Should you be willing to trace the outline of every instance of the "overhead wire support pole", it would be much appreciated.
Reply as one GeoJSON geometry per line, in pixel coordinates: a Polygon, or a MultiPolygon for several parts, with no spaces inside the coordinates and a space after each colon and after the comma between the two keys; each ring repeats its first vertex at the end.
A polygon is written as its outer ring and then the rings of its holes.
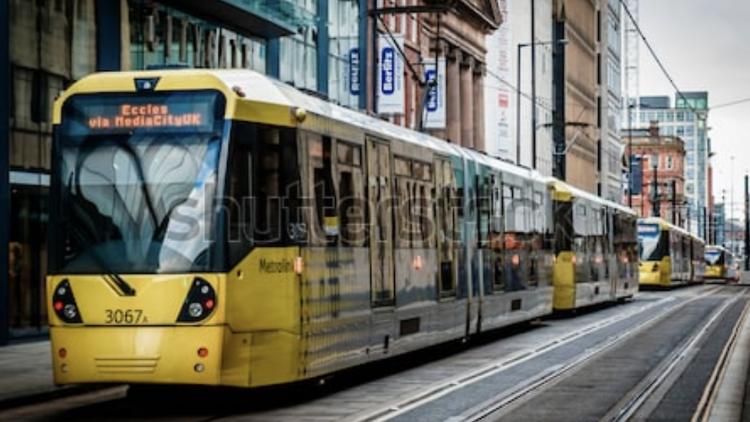
{"type": "Polygon", "coordinates": [[[750,182],[748,174],[745,174],[744,179],[744,220],[745,225],[744,246],[744,261],[745,271],[750,271],[750,185],[749,187],[750,182]]]}
{"type": "Polygon", "coordinates": [[[516,71],[517,75],[516,86],[516,164],[521,165],[521,53],[522,47],[527,44],[519,43],[517,47],[517,56],[516,71]]]}
{"type": "Polygon", "coordinates": [[[633,130],[632,125],[632,117],[631,115],[632,111],[631,104],[627,103],[628,131],[627,157],[628,169],[628,207],[632,209],[632,202],[633,196],[632,192],[634,184],[633,175],[633,165],[632,161],[633,157],[632,148],[632,134],[633,130]]]}
{"type": "Polygon", "coordinates": [[[536,36],[535,25],[536,27],[535,18],[535,0],[529,0],[531,3],[531,74],[532,116],[531,117],[532,143],[532,160],[531,158],[532,169],[537,169],[537,140],[536,131],[537,133],[536,122],[536,103],[537,99],[536,94],[536,36]]]}

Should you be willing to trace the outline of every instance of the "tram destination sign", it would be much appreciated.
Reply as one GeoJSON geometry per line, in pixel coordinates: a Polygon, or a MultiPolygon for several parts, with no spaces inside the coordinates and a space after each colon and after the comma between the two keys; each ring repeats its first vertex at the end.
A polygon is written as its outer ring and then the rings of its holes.
{"type": "Polygon", "coordinates": [[[215,101],[216,95],[203,93],[191,95],[161,95],[153,97],[110,95],[100,95],[72,98],[66,105],[63,112],[63,123],[66,134],[75,135],[106,133],[127,133],[139,130],[147,131],[210,132],[214,129],[215,101]]]}

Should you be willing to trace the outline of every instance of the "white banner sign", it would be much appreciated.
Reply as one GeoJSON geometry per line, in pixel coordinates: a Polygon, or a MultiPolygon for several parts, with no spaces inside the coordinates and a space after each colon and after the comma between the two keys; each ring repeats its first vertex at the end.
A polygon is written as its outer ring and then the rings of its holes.
{"type": "Polygon", "coordinates": [[[403,51],[404,37],[396,34],[393,38],[385,36],[379,36],[378,63],[378,76],[377,109],[379,114],[403,114],[405,106],[404,101],[404,66],[400,51],[403,51]],[[392,43],[395,38],[396,44],[392,43]]]}
{"type": "Polygon", "coordinates": [[[445,57],[440,57],[437,62],[437,70],[434,61],[425,63],[426,74],[425,80],[432,85],[429,89],[425,101],[424,113],[423,120],[425,128],[434,129],[442,129],[446,127],[446,109],[445,105],[446,85],[446,78],[445,57]]]}

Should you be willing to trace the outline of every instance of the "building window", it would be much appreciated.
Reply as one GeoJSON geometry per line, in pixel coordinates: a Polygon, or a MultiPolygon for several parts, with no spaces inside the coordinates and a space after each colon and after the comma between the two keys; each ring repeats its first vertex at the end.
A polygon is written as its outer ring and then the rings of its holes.
{"type": "Polygon", "coordinates": [[[670,155],[666,157],[666,169],[668,170],[672,170],[674,166],[674,160],[673,156],[670,155]]]}
{"type": "Polygon", "coordinates": [[[312,27],[303,27],[293,36],[281,38],[281,54],[280,79],[296,87],[310,90],[317,91],[317,30],[312,27]]]}

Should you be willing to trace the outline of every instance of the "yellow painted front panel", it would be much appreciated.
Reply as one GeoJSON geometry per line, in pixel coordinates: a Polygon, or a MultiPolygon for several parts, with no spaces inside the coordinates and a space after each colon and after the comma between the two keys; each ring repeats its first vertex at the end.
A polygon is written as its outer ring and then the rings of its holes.
{"type": "Polygon", "coordinates": [[[261,332],[253,333],[250,355],[250,386],[254,387],[286,383],[295,381],[301,378],[300,363],[300,341],[299,336],[284,331],[274,331],[272,332],[261,332]]]}
{"type": "Polygon", "coordinates": [[[224,330],[222,367],[221,370],[221,384],[226,386],[245,387],[250,387],[250,370],[252,339],[252,334],[248,333],[233,333],[228,329],[224,330]]]}
{"type": "Polygon", "coordinates": [[[69,88],[56,100],[53,110],[53,123],[58,125],[61,121],[61,114],[62,106],[69,97],[76,94],[95,93],[136,92],[135,82],[135,78],[159,78],[156,92],[175,90],[179,91],[194,90],[216,90],[223,93],[227,99],[225,117],[231,118],[235,112],[236,96],[221,78],[214,74],[205,70],[184,70],[140,71],[132,72],[107,72],[91,74],[78,81],[69,88]]]}
{"type": "Polygon", "coordinates": [[[708,279],[724,279],[725,275],[724,267],[722,266],[708,266],[706,267],[705,278],[708,279]]]}
{"type": "Polygon", "coordinates": [[[299,255],[299,247],[285,247],[283,248],[256,248],[227,275],[227,289],[230,293],[226,300],[226,321],[233,332],[284,331],[300,335],[300,276],[296,274],[294,269],[295,261],[299,255]]]}
{"type": "Polygon", "coordinates": [[[234,333],[231,343],[232,353],[226,353],[224,384],[254,387],[295,381],[299,379],[301,329],[300,298],[300,276],[295,271],[295,262],[299,256],[299,247],[260,248],[255,249],[227,274],[226,321],[230,330],[234,333]]]}
{"type": "Polygon", "coordinates": [[[59,384],[96,383],[170,383],[215,385],[219,384],[222,360],[222,341],[225,328],[218,326],[194,327],[113,327],[68,327],[52,326],[50,332],[53,359],[54,381],[59,384]],[[198,354],[198,348],[208,348],[208,355],[202,359],[198,354]],[[197,364],[203,365],[203,371],[199,372],[194,369],[197,364]],[[61,356],[60,349],[65,349],[65,357],[61,356]]]}
{"type": "Polygon", "coordinates": [[[553,306],[555,310],[569,310],[575,307],[576,292],[575,273],[575,266],[573,253],[569,251],[558,253],[553,266],[553,277],[554,293],[553,306]]]}
{"type": "Polygon", "coordinates": [[[669,287],[672,285],[671,276],[671,263],[669,258],[666,258],[661,261],[655,262],[653,261],[639,262],[639,285],[648,286],[669,287]],[[655,263],[657,263],[659,268],[655,270],[653,268],[655,263]]]}
{"type": "Polygon", "coordinates": [[[121,274],[121,277],[137,292],[132,296],[125,296],[105,275],[48,276],[47,286],[48,310],[50,325],[64,325],[52,308],[52,299],[54,291],[62,280],[68,280],[79,309],[84,325],[121,325],[113,319],[113,312],[129,312],[133,319],[130,325],[168,325],[175,324],[193,281],[199,277],[209,282],[215,290],[217,303],[214,313],[201,323],[206,324],[222,324],[224,317],[222,278],[214,274],[142,275],[121,274]]]}

